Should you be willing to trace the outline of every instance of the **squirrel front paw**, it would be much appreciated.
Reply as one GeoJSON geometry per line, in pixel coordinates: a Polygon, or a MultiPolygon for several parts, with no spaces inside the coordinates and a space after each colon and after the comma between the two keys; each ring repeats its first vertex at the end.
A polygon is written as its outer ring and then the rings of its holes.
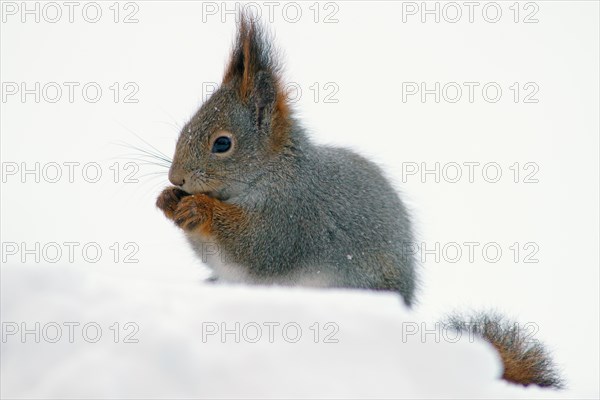
{"type": "Polygon", "coordinates": [[[178,204],[174,213],[174,221],[178,226],[187,231],[193,230],[199,227],[208,227],[212,219],[213,207],[214,200],[208,196],[203,194],[198,194],[184,197],[178,204]]]}
{"type": "Polygon", "coordinates": [[[171,186],[164,189],[158,197],[156,202],[156,206],[163,211],[166,216],[170,219],[174,219],[175,211],[182,198],[187,197],[191,196],[191,195],[177,187],[171,186]]]}

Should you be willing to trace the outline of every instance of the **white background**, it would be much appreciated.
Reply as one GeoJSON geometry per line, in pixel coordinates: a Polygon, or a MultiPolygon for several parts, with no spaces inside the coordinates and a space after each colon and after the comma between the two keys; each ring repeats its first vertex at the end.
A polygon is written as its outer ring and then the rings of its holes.
{"type": "MultiPolygon", "coordinates": [[[[499,2],[502,15],[497,24],[485,21],[482,1],[469,21],[468,8],[461,3],[462,18],[453,24],[454,10],[436,23],[433,15],[403,15],[403,8],[422,3],[378,2],[336,2],[333,7],[320,3],[317,23],[311,3],[301,4],[302,16],[294,24],[295,10],[276,6],[271,27],[285,63],[286,80],[302,87],[302,95],[294,107],[314,141],[349,147],[378,162],[400,190],[413,213],[418,238],[429,248],[456,242],[498,243],[504,253],[497,263],[486,262],[477,246],[474,262],[469,262],[464,245],[462,258],[455,263],[428,255],[421,268],[422,288],[415,311],[434,319],[453,310],[496,308],[522,322],[535,322],[540,329],[535,336],[550,346],[571,387],[579,396],[598,396],[599,281],[598,236],[599,40],[598,3],[593,1],[519,3],[519,22],[514,22],[514,2],[499,2]],[[464,90],[457,103],[416,95],[403,102],[403,82],[425,82],[428,88],[456,81],[464,90]],[[431,167],[456,163],[462,165],[463,178],[455,184],[429,175],[402,176],[408,162],[431,167]],[[502,176],[498,183],[486,182],[480,165],[494,162],[501,166],[502,176]],[[503,88],[500,100],[494,103],[483,99],[481,87],[491,81],[503,88]],[[536,183],[524,183],[524,163],[537,164],[536,183]],[[528,81],[538,86],[537,103],[523,103],[528,81]],[[523,262],[528,241],[538,245],[537,263],[523,262]],[[323,102],[328,81],[338,86],[337,103],[323,102]],[[465,162],[478,162],[473,182],[468,181],[465,162]],[[471,103],[464,82],[479,82],[471,103]],[[519,82],[522,97],[515,103],[510,85],[519,82]],[[517,162],[522,166],[518,184],[510,167],[517,162]],[[517,263],[509,246],[520,242],[521,250],[517,263]],[[317,81],[321,91],[317,102],[310,88],[317,81]],[[535,10],[536,23],[523,23],[523,18],[535,10]],[[324,23],[325,16],[334,12],[335,23],[324,23]]],[[[167,2],[137,2],[137,23],[121,22],[134,8],[120,5],[119,23],[115,23],[112,2],[101,2],[102,18],[91,24],[82,17],[83,2],[75,11],[73,24],[68,19],[68,9],[61,5],[62,17],[56,24],[28,15],[2,13],[0,81],[21,84],[79,82],[72,104],[65,85],[61,99],[53,104],[43,96],[37,104],[32,96],[8,95],[3,87],[1,110],[1,156],[3,167],[67,162],[100,163],[103,176],[99,183],[86,183],[80,167],[75,169],[74,183],[68,182],[66,166],[58,183],[19,174],[3,176],[1,206],[1,242],[25,243],[29,248],[51,242],[99,243],[104,253],[99,263],[88,263],[76,249],[74,263],[65,255],[55,264],[3,253],[3,289],[7,284],[4,269],[25,270],[36,264],[48,270],[60,266],[95,272],[122,282],[197,282],[208,272],[192,254],[183,237],[154,207],[155,197],[167,183],[166,174],[142,176],[162,169],[144,166],[137,175],[141,183],[115,182],[110,165],[127,162],[131,152],[115,143],[122,142],[147,147],[136,135],[171,156],[179,129],[201,104],[203,84],[220,81],[234,33],[234,15],[223,13],[223,3],[167,2]],[[115,102],[110,87],[115,82],[137,84],[136,103],[115,102]],[[124,263],[122,251],[116,264],[109,246],[134,242],[139,247],[137,264],[124,263]],[[104,93],[95,104],[82,98],[81,87],[88,82],[98,82],[104,93]],[[217,15],[206,15],[215,5],[217,15]]],[[[3,378],[3,392],[17,396],[23,394],[3,378]]],[[[3,312],[20,317],[5,306],[17,300],[2,293],[3,312]]],[[[230,291],[243,304],[247,292],[230,291]]],[[[20,302],[34,301],[25,295],[20,302]]]]}

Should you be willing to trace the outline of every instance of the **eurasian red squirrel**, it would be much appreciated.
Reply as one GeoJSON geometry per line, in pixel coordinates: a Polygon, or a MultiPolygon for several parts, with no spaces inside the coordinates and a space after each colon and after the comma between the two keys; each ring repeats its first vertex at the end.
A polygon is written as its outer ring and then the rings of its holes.
{"type": "MultiPolygon", "coordinates": [[[[355,288],[397,291],[409,307],[413,303],[417,284],[416,264],[405,245],[414,241],[407,207],[377,165],[347,149],[317,145],[311,142],[287,103],[276,55],[265,30],[248,15],[241,14],[237,37],[221,86],[201,107],[181,131],[169,174],[171,184],[158,197],[157,206],[184,231],[193,248],[213,270],[215,279],[250,283],[355,288]]],[[[538,341],[526,341],[520,331],[493,314],[482,314],[471,319],[454,317],[447,322],[455,329],[472,331],[492,343],[499,352],[505,368],[503,378],[514,383],[558,387],[562,384],[546,351],[538,341]]]]}

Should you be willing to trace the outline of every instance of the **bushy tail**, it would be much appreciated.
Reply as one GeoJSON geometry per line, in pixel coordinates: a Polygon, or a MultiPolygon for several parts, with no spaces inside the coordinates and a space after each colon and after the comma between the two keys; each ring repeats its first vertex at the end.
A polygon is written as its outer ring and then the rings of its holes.
{"type": "Polygon", "coordinates": [[[467,316],[455,314],[448,317],[444,323],[449,328],[479,336],[494,346],[502,359],[504,370],[502,378],[509,382],[526,386],[533,384],[543,387],[563,388],[564,384],[549,353],[542,343],[536,339],[531,338],[531,332],[525,330],[517,324],[507,320],[501,315],[495,312],[482,312],[467,316]]]}

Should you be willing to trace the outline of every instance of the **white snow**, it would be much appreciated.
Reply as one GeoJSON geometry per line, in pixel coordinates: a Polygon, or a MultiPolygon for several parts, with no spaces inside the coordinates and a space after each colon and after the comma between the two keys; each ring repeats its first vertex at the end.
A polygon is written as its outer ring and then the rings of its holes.
{"type": "Polygon", "coordinates": [[[1,351],[2,398],[232,398],[341,398],[487,398],[491,397],[520,398],[572,397],[574,393],[513,386],[498,379],[501,369],[498,357],[489,345],[468,336],[437,330],[434,322],[406,309],[395,294],[348,290],[323,290],[210,284],[187,278],[164,280],[144,274],[141,267],[134,273],[126,275],[110,268],[28,266],[4,267],[1,274],[3,335],[1,351]],[[63,335],[57,338],[57,326],[63,335]]]}

